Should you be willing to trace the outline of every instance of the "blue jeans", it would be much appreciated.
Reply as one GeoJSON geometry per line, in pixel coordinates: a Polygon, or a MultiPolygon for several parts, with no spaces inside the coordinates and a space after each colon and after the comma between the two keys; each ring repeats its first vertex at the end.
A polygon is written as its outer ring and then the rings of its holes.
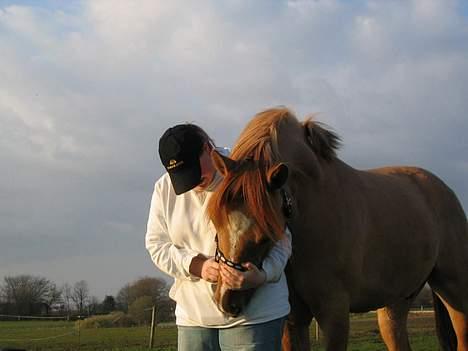
{"type": "Polygon", "coordinates": [[[237,326],[230,328],[215,328],[193,327],[178,326],[178,351],[281,351],[281,341],[285,319],[285,317],[259,324],[237,326]]]}

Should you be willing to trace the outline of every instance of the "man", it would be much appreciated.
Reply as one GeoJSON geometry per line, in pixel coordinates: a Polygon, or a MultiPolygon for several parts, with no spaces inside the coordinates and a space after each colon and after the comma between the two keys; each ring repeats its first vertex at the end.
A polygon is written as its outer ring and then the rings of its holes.
{"type": "Polygon", "coordinates": [[[291,252],[290,238],[288,232],[285,239],[276,243],[263,263],[263,269],[259,269],[250,262],[243,263],[247,270],[243,273],[223,264],[219,264],[214,260],[216,232],[205,213],[208,198],[221,179],[212,163],[210,155],[215,146],[211,138],[199,127],[193,124],[180,124],[168,129],[161,137],[159,143],[159,152],[160,158],[167,172],[156,182],[151,204],[146,237],[146,246],[155,265],[164,272],[176,279],[168,295],[176,301],[176,321],[178,328],[178,347],[179,351],[240,350],[251,351],[280,350],[282,330],[285,317],[289,312],[288,291],[283,271],[291,252]],[[254,296],[241,315],[234,317],[227,316],[218,309],[214,300],[213,283],[217,283],[219,274],[231,289],[257,288],[254,296]]]}

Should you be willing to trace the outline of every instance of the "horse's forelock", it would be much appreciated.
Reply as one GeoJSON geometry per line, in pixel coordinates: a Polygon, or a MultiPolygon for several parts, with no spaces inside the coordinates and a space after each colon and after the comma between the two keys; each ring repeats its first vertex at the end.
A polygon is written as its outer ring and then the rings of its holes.
{"type": "Polygon", "coordinates": [[[282,237],[284,230],[280,221],[280,217],[274,203],[269,195],[267,182],[264,169],[260,168],[251,168],[238,174],[229,174],[221,185],[219,191],[214,194],[209,207],[209,215],[216,227],[221,227],[225,228],[230,225],[229,220],[229,212],[235,209],[236,201],[241,199],[244,207],[243,211],[251,217],[255,219],[261,233],[268,236],[274,241],[278,240],[282,237]]]}
{"type": "Polygon", "coordinates": [[[255,218],[260,231],[275,241],[281,238],[284,234],[284,229],[280,220],[280,216],[277,212],[277,208],[268,191],[268,186],[266,178],[266,171],[280,160],[277,135],[279,127],[284,120],[292,120],[298,122],[292,112],[285,108],[275,108],[258,113],[242,132],[231,154],[231,158],[240,162],[240,167],[234,172],[227,175],[213,196],[208,208],[208,214],[216,227],[226,228],[229,224],[228,212],[232,210],[232,201],[242,198],[246,213],[255,218]],[[247,159],[253,161],[253,167],[246,164],[243,168],[242,163],[247,159]]]}

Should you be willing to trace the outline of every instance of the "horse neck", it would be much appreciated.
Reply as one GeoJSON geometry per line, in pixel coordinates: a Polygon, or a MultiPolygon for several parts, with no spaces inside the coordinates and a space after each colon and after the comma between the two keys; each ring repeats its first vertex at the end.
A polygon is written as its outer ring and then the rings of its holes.
{"type": "Polygon", "coordinates": [[[319,174],[313,176],[307,175],[301,171],[291,175],[289,186],[293,196],[300,202],[308,203],[315,202],[318,204],[323,203],[325,198],[328,203],[331,201],[339,203],[342,196],[353,183],[357,181],[357,170],[353,168],[338,158],[331,161],[319,160],[319,174]]]}
{"type": "Polygon", "coordinates": [[[329,162],[325,161],[321,161],[321,168],[323,173],[323,177],[322,182],[326,185],[335,187],[339,186],[341,187],[346,184],[351,180],[355,178],[357,174],[357,170],[352,167],[340,159],[336,158],[329,162]]]}

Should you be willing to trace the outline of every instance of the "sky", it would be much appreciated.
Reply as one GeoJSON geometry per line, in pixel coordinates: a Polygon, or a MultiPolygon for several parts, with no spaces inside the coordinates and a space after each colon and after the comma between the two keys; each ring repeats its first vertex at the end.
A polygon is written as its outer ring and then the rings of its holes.
{"type": "Polygon", "coordinates": [[[86,279],[94,296],[115,295],[123,285],[143,276],[161,277],[143,246],[152,187],[163,172],[157,153],[158,138],[170,126],[188,121],[201,125],[219,145],[231,146],[254,113],[282,104],[294,110],[300,120],[318,111],[317,119],[331,126],[344,140],[338,156],[354,168],[365,169],[388,165],[414,165],[428,169],[444,180],[457,194],[464,208],[468,208],[468,114],[468,7],[464,0],[353,0],[224,0],[170,0],[0,1],[0,277],[21,274],[41,275],[60,285],[86,279]]]}

